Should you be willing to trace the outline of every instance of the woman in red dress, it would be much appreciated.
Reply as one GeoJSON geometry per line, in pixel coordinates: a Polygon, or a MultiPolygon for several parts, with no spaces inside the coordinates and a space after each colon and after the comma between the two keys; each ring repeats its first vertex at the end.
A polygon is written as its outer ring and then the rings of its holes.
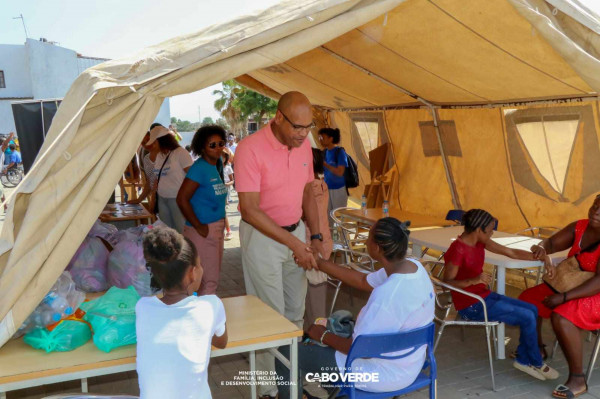
{"type": "MultiPolygon", "coordinates": [[[[571,223],[551,237],[542,241],[539,245],[532,247],[534,253],[544,251],[549,254],[561,251],[570,247],[569,256],[575,255],[583,270],[595,272],[595,276],[582,284],[564,293],[556,293],[547,284],[541,284],[524,291],[518,299],[534,304],[538,309],[538,340],[541,345],[541,318],[551,318],[552,326],[569,366],[569,376],[566,382],[556,387],[553,393],[553,397],[564,398],[573,398],[587,392],[587,386],[583,372],[582,345],[579,329],[590,330],[600,329],[600,270],[599,266],[600,254],[600,195],[597,195],[588,213],[588,219],[581,220],[571,223]]],[[[554,268],[550,267],[547,272],[551,274],[555,272],[554,268]]]]}

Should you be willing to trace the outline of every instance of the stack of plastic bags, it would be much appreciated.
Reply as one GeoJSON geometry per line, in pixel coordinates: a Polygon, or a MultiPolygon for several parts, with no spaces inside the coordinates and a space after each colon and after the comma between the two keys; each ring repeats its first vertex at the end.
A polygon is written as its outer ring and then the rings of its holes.
{"type": "MultiPolygon", "coordinates": [[[[147,230],[154,227],[145,225],[122,230],[118,230],[112,225],[97,221],[92,228],[72,259],[67,268],[71,273],[78,288],[86,292],[97,292],[104,291],[112,286],[123,288],[133,286],[141,296],[148,296],[154,293],[150,283],[152,274],[147,270],[145,260],[143,256],[143,235],[147,230]]],[[[162,223],[158,221],[155,225],[162,223]]]]}

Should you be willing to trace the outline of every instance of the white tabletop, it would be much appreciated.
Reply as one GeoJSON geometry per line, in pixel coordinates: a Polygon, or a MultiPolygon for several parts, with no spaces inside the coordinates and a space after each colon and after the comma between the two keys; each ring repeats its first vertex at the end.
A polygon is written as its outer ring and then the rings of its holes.
{"type": "MultiPolygon", "coordinates": [[[[438,228],[424,230],[420,230],[411,232],[409,239],[414,245],[430,248],[441,251],[446,251],[454,240],[463,232],[463,226],[452,226],[454,227],[438,228]]],[[[495,231],[492,239],[502,245],[517,249],[529,250],[531,246],[542,240],[525,236],[521,236],[499,231],[495,231]]],[[[521,268],[541,266],[543,262],[537,261],[528,261],[516,259],[512,259],[502,255],[496,254],[486,250],[485,253],[485,262],[491,264],[507,268],[521,268]]],[[[568,250],[566,250],[550,255],[552,260],[555,265],[559,262],[567,257],[568,250]]]]}

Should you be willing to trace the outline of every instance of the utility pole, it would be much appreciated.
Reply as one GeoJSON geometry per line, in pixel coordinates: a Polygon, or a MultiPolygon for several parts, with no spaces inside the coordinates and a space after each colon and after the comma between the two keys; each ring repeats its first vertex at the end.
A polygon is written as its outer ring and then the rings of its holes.
{"type": "Polygon", "coordinates": [[[200,125],[202,121],[201,116],[201,108],[200,106],[196,107],[198,108],[198,119],[200,125]]]}
{"type": "Polygon", "coordinates": [[[26,27],[23,15],[21,13],[19,17],[13,17],[13,19],[21,19],[22,21],[22,22],[26,37],[26,39],[30,37],[29,36],[26,27]]]}

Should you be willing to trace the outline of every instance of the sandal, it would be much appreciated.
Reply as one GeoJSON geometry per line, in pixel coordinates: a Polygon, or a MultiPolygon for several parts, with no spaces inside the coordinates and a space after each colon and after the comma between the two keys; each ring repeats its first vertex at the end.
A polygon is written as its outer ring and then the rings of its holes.
{"type": "MultiPolygon", "coordinates": [[[[570,388],[563,384],[559,384],[552,393],[552,396],[556,398],[572,399],[577,397],[588,392],[588,386],[586,381],[585,384],[585,390],[577,393],[573,393],[570,388]]],[[[585,374],[570,374],[570,376],[579,377],[584,377],[585,379],[585,374]]]]}

